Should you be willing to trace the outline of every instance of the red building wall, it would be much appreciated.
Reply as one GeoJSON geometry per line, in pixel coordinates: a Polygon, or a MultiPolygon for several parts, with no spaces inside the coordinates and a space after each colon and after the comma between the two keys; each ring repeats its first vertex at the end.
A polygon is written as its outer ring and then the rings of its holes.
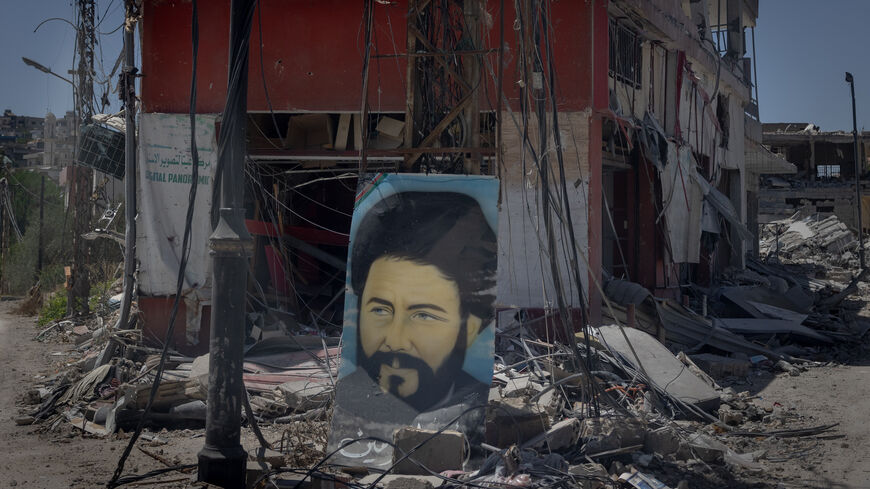
{"type": "MultiPolygon", "coordinates": [[[[250,47],[248,108],[252,111],[269,111],[263,84],[262,69],[274,111],[359,111],[363,60],[363,42],[362,3],[343,0],[260,0],[262,12],[255,12],[250,47]],[[260,52],[260,19],[262,23],[262,67],[260,52]]],[[[189,0],[145,0],[143,7],[142,36],[142,99],[145,112],[183,113],[188,111],[192,58],[191,25],[192,8],[189,0]]],[[[554,61],[558,75],[557,93],[561,110],[582,110],[592,104],[592,71],[593,3],[561,0],[553,2],[554,61]]],[[[229,32],[229,0],[211,0],[198,2],[199,26],[197,113],[220,113],[226,96],[229,32]]],[[[372,58],[369,76],[369,104],[374,111],[404,111],[406,65],[403,58],[372,58]]],[[[386,5],[375,2],[374,54],[405,53],[407,2],[403,0],[386,5]]],[[[505,2],[505,54],[504,87],[509,99],[515,102],[517,83],[513,2],[505,2]]],[[[487,34],[487,48],[498,48],[500,21],[499,10],[500,0],[488,0],[487,8],[492,24],[487,34]]],[[[488,98],[494,106],[495,85],[485,68],[488,98]]],[[[494,71],[498,62],[494,53],[489,58],[494,71]]]]}

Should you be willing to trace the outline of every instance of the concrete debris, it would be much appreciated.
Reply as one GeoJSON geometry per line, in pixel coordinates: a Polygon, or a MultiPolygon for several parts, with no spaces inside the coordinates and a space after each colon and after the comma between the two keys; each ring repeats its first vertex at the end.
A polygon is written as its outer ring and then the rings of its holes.
{"type": "Polygon", "coordinates": [[[719,404],[719,396],[712,388],[684,367],[681,362],[653,337],[643,331],[615,326],[602,326],[597,330],[610,350],[635,368],[659,389],[671,396],[704,410],[715,410],[719,404]]]}
{"type": "Polygon", "coordinates": [[[406,475],[388,474],[384,476],[374,474],[361,478],[358,482],[362,485],[369,486],[379,478],[378,487],[382,487],[385,489],[432,489],[436,487],[440,487],[444,482],[441,478],[430,475],[406,475]]]}
{"type": "Polygon", "coordinates": [[[274,469],[282,468],[287,464],[283,453],[273,450],[261,447],[259,448],[248,452],[248,460],[251,461],[267,463],[274,469]]]}
{"type": "Polygon", "coordinates": [[[629,447],[643,446],[646,432],[646,425],[642,420],[633,418],[601,417],[597,418],[587,418],[581,421],[580,438],[583,442],[585,452],[591,454],[606,452],[629,447]]]}
{"type": "Polygon", "coordinates": [[[321,407],[329,402],[332,396],[333,388],[331,385],[303,380],[297,381],[289,381],[278,386],[278,391],[283,394],[287,405],[292,409],[299,411],[304,411],[321,407]]]}
{"type": "Polygon", "coordinates": [[[395,432],[393,441],[395,448],[393,455],[394,472],[401,474],[412,474],[427,475],[431,471],[438,472],[462,469],[466,454],[466,439],[464,434],[456,431],[445,430],[439,433],[435,431],[412,428],[403,428],[395,432]]]}

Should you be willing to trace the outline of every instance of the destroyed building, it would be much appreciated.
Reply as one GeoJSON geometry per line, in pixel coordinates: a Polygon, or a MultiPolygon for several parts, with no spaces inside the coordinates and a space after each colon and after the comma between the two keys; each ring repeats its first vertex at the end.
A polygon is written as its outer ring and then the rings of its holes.
{"type": "MultiPolygon", "coordinates": [[[[870,159],[870,132],[864,131],[858,133],[858,166],[855,161],[854,136],[850,131],[822,131],[820,127],[810,123],[763,123],[763,144],[795,166],[794,172],[775,172],[760,181],[761,188],[758,195],[758,206],[759,222],[768,222],[791,216],[796,212],[817,213],[823,216],[835,215],[841,221],[853,229],[857,229],[858,223],[855,184],[855,172],[857,167],[861,179],[865,177],[870,159]]],[[[862,200],[863,209],[870,210],[870,198],[864,196],[862,200]]],[[[869,216],[864,216],[863,229],[870,229],[869,216]]],[[[862,182],[862,193],[866,193],[866,184],[862,182]]]]}
{"type": "MultiPolygon", "coordinates": [[[[364,41],[355,28],[363,11],[320,4],[301,7],[267,3],[253,25],[249,91],[247,228],[256,238],[254,277],[263,290],[261,301],[293,311],[302,322],[341,324],[340,297],[353,190],[362,147],[367,171],[421,171],[483,173],[501,177],[499,308],[535,317],[546,315],[555,293],[551,268],[541,263],[537,229],[542,209],[528,189],[540,191],[541,180],[526,175],[531,156],[522,146],[535,137],[524,133],[519,93],[524,84],[537,84],[537,74],[525,80],[512,23],[519,13],[490,2],[464,20],[481,35],[479,62],[464,69],[447,67],[439,56],[420,56],[410,65],[400,52],[407,42],[418,51],[437,49],[407,17],[403,1],[374,6],[372,42],[377,46],[366,67],[354,47],[364,41]],[[433,73],[452,94],[432,99],[433,82],[433,73]],[[436,108],[436,115],[426,115],[420,107],[436,108]],[[360,73],[368,89],[362,97],[360,73]],[[462,110],[449,110],[460,101],[462,110]]],[[[569,293],[572,308],[588,300],[591,322],[601,322],[601,292],[595,284],[609,277],[631,279],[662,297],[681,298],[680,283],[707,283],[727,267],[741,267],[753,235],[745,226],[747,210],[745,153],[758,145],[757,101],[753,95],[752,62],[744,42],[756,22],[757,1],[700,2],[616,0],[577,4],[561,2],[552,5],[552,70],[557,74],[556,94],[564,175],[577,247],[589,255],[577,263],[584,299],[569,293]]],[[[172,273],[177,263],[181,217],[174,206],[186,198],[186,180],[176,171],[188,117],[191,50],[177,48],[190,40],[189,3],[145,0],[142,10],[142,105],[140,199],[141,206],[139,300],[149,338],[161,338],[174,292],[172,273]]],[[[197,129],[203,141],[214,141],[225,93],[226,63],[228,10],[224,1],[201,6],[200,50],[210,53],[198,60],[197,129]]],[[[210,280],[205,242],[210,232],[209,218],[197,220],[180,327],[175,338],[179,348],[204,352],[209,322],[210,280]]],[[[209,188],[216,147],[205,145],[199,184],[209,188]]],[[[208,213],[211,196],[201,191],[201,212],[208,213]]],[[[566,274],[574,264],[560,258],[559,273],[566,274]]],[[[558,249],[570,249],[562,235],[555,236],[558,249]]]]}

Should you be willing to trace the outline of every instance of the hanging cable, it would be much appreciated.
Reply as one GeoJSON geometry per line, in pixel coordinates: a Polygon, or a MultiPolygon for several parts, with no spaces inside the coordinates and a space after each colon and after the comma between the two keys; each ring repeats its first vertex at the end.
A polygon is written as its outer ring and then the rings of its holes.
{"type": "Polygon", "coordinates": [[[197,65],[199,34],[197,0],[192,0],[192,69],[189,110],[191,131],[191,152],[192,162],[191,167],[192,175],[183,237],[177,279],[176,292],[170,316],[163,347],[153,383],[145,409],[138,422],[136,428],[119,460],[115,471],[111,479],[107,484],[110,489],[118,486],[117,482],[123,473],[124,465],[141,433],[157,393],[165,366],[176,323],[178,309],[182,294],[186,269],[190,251],[191,231],[198,184],[198,166],[199,162],[196,141],[196,97],[197,65]]]}

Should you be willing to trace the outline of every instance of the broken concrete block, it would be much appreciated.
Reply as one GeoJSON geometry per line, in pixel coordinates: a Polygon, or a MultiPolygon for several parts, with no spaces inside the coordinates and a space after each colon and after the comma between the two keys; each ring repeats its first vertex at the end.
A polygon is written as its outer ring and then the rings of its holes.
{"type": "Polygon", "coordinates": [[[705,372],[709,375],[715,378],[722,378],[730,376],[745,377],[748,375],[751,364],[748,360],[743,360],[705,353],[706,354],[692,355],[690,358],[705,372]]]}
{"type": "Polygon", "coordinates": [[[570,474],[579,476],[578,485],[579,489],[602,489],[608,486],[603,482],[609,479],[609,475],[607,470],[603,465],[596,463],[585,463],[587,464],[571,465],[568,470],[570,474]]]}
{"type": "Polygon", "coordinates": [[[551,451],[556,451],[572,447],[578,442],[580,435],[580,421],[575,418],[567,418],[555,424],[545,433],[539,435],[523,445],[535,448],[549,449],[551,451]]]}
{"type": "Polygon", "coordinates": [[[522,444],[547,430],[550,426],[548,416],[540,407],[530,404],[522,398],[511,398],[498,401],[489,401],[486,412],[486,443],[501,448],[505,448],[513,444],[522,444]]]}
{"type": "Polygon", "coordinates": [[[248,451],[248,460],[250,461],[268,463],[274,470],[285,466],[285,458],[283,453],[273,450],[260,447],[256,449],[248,451]]]}
{"type": "Polygon", "coordinates": [[[599,417],[597,418],[587,418],[581,421],[581,433],[580,438],[585,442],[585,452],[589,455],[644,444],[646,429],[645,423],[640,419],[620,417],[599,417]]]}
{"type": "Polygon", "coordinates": [[[722,462],[725,453],[728,449],[727,446],[709,436],[699,433],[695,433],[688,438],[688,446],[694,456],[699,459],[705,462],[722,462]]]}
{"type": "Polygon", "coordinates": [[[531,381],[530,376],[526,376],[510,379],[502,390],[502,397],[506,398],[529,397],[533,396],[543,390],[543,387],[531,381]]]}
{"type": "Polygon", "coordinates": [[[660,455],[665,456],[676,453],[680,449],[681,440],[675,431],[667,427],[663,427],[658,429],[647,431],[644,440],[644,451],[648,453],[656,453],[660,455]]]}
{"type": "Polygon", "coordinates": [[[799,376],[801,372],[799,368],[794,366],[788,362],[784,360],[779,360],[774,366],[777,370],[789,373],[790,376],[799,376]]]}
{"type": "Polygon", "coordinates": [[[430,475],[416,475],[412,476],[406,475],[388,474],[382,478],[380,474],[371,474],[359,479],[358,483],[362,486],[370,486],[377,479],[381,478],[378,486],[387,489],[431,489],[443,485],[443,479],[430,475]]]}
{"type": "Polygon", "coordinates": [[[558,410],[559,400],[556,395],[556,391],[552,389],[539,396],[535,401],[534,404],[544,411],[550,416],[554,416],[558,410]]]}
{"type": "Polygon", "coordinates": [[[719,419],[728,425],[735,426],[742,424],[744,421],[744,416],[741,411],[732,409],[728,406],[724,405],[720,406],[719,413],[719,419]]]}
{"type": "Polygon", "coordinates": [[[329,384],[312,382],[305,380],[300,380],[296,381],[290,381],[280,385],[277,388],[284,397],[287,404],[290,408],[300,411],[304,411],[323,406],[329,403],[333,392],[333,387],[329,384]]]}
{"type": "Polygon", "coordinates": [[[424,476],[418,477],[398,477],[389,481],[385,485],[385,489],[433,489],[434,485],[424,476]]]}
{"type": "Polygon", "coordinates": [[[268,465],[262,462],[254,461],[248,461],[246,468],[246,488],[252,488],[257,487],[256,483],[270,470],[268,465]]]}
{"type": "Polygon", "coordinates": [[[396,447],[393,453],[394,472],[399,474],[426,475],[431,473],[413,461],[415,460],[430,470],[436,472],[441,472],[447,470],[461,470],[466,453],[466,442],[465,435],[456,431],[444,431],[436,435],[437,431],[412,428],[402,428],[395,432],[393,441],[396,447]],[[408,457],[400,461],[404,456],[423,442],[423,445],[408,457]]]}
{"type": "Polygon", "coordinates": [[[34,423],[35,419],[33,416],[25,415],[21,416],[16,416],[14,419],[16,425],[29,425],[34,423]]]}
{"type": "Polygon", "coordinates": [[[655,338],[640,330],[615,326],[602,326],[597,330],[609,349],[619,355],[635,368],[643,368],[654,384],[669,395],[703,410],[710,411],[717,409],[721,401],[717,392],[689,370],[662,344],[655,338]],[[640,366],[636,364],[639,360],[640,366]]]}

